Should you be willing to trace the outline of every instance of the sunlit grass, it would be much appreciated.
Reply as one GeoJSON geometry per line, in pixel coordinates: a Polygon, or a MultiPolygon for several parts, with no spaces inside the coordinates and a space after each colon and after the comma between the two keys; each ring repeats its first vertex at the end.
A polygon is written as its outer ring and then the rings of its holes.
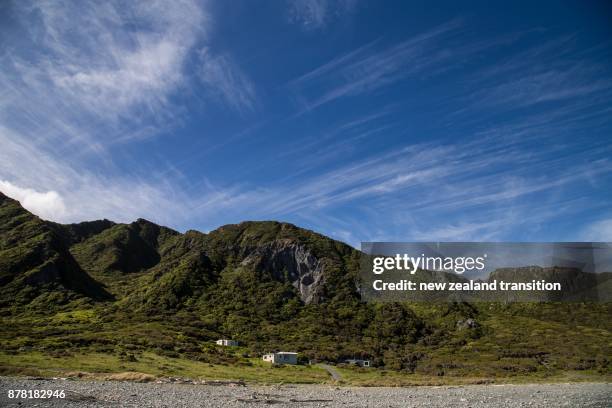
{"type": "Polygon", "coordinates": [[[146,352],[139,356],[136,361],[124,361],[117,356],[103,353],[77,354],[71,354],[59,357],[54,357],[38,352],[12,354],[0,354],[0,366],[15,367],[32,370],[39,370],[43,375],[60,376],[73,371],[80,371],[92,373],[108,373],[132,371],[159,376],[171,376],[212,380],[241,380],[260,383],[324,383],[329,381],[329,376],[326,371],[317,367],[307,366],[293,366],[289,365],[277,367],[256,359],[250,359],[247,365],[233,365],[211,364],[179,358],[169,358],[146,352]]]}

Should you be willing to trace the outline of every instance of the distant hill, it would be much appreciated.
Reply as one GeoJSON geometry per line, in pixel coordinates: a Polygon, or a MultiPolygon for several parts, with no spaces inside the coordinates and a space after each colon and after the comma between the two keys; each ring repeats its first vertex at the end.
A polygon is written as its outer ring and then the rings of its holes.
{"type": "MultiPolygon", "coordinates": [[[[369,358],[375,366],[408,373],[419,372],[431,375],[461,375],[478,372],[484,375],[510,375],[534,371],[587,369],[609,374],[611,304],[469,304],[465,303],[415,304],[396,302],[377,304],[361,302],[359,272],[360,252],[343,243],[287,223],[271,221],[226,225],[206,234],[196,231],[178,232],[142,219],[126,225],[104,220],[65,225],[45,221],[25,210],[17,201],[0,194],[0,348],[9,354],[36,350],[42,352],[94,352],[117,353],[150,351],[161,355],[228,364],[239,364],[242,357],[224,355],[208,347],[212,339],[229,338],[238,339],[252,356],[272,350],[298,351],[306,358],[335,362],[347,358],[369,358]]],[[[499,270],[492,274],[500,276],[510,272],[499,270]]]]}
{"type": "Polygon", "coordinates": [[[562,291],[555,293],[551,292],[544,294],[539,293],[533,295],[517,293],[513,295],[507,295],[508,300],[523,300],[531,298],[540,300],[555,301],[581,301],[585,300],[604,301],[610,301],[612,294],[608,289],[611,282],[612,274],[608,272],[602,273],[585,273],[581,269],[568,267],[550,267],[531,266],[527,267],[501,268],[497,269],[490,274],[487,281],[500,280],[507,282],[526,282],[543,280],[547,282],[556,282],[561,284],[562,291]]]}

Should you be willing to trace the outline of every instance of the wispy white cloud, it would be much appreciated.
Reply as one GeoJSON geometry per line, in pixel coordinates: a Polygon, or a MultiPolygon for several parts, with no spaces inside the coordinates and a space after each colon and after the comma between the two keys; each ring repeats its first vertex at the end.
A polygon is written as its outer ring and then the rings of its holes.
{"type": "Polygon", "coordinates": [[[354,10],[358,0],[289,0],[288,16],[291,23],[299,24],[303,29],[308,30],[320,29],[324,27],[332,21],[354,10]]]}
{"type": "Polygon", "coordinates": [[[567,214],[577,210],[564,202],[553,205],[546,203],[538,205],[526,205],[523,201],[519,204],[512,202],[501,202],[496,206],[483,208],[476,213],[472,213],[458,205],[458,213],[447,212],[439,219],[428,217],[420,218],[421,212],[415,212],[415,217],[400,223],[403,227],[409,230],[408,234],[409,240],[429,241],[504,241],[518,230],[522,232],[522,239],[529,240],[533,234],[556,218],[561,211],[567,214]]]}
{"type": "Polygon", "coordinates": [[[576,152],[570,164],[564,156],[541,150],[530,151],[502,138],[491,138],[441,146],[436,144],[415,145],[374,155],[298,181],[287,177],[282,184],[253,190],[242,188],[224,202],[226,214],[240,214],[240,209],[247,208],[249,213],[260,219],[297,217],[326,231],[335,231],[336,237],[347,239],[355,246],[359,239],[439,240],[500,240],[520,230],[524,238],[536,233],[548,222],[604,203],[576,201],[581,196],[572,193],[573,189],[609,174],[612,168],[604,150],[576,152]],[[379,233],[377,225],[384,225],[384,231],[379,233]],[[354,231],[351,237],[346,231],[354,231]]]}
{"type": "MultiPolygon", "coordinates": [[[[417,147],[424,150],[417,154],[396,154],[381,156],[360,166],[349,166],[321,176],[305,189],[304,199],[310,205],[337,205],[361,197],[368,196],[383,200],[385,195],[396,196],[404,203],[403,209],[434,211],[450,207],[455,211],[465,211],[470,208],[479,207],[483,208],[492,203],[503,205],[531,194],[553,190],[574,183],[587,180],[594,175],[607,173],[612,169],[612,165],[606,160],[571,165],[561,175],[557,174],[554,178],[513,171],[508,174],[508,167],[516,164],[517,155],[499,155],[489,156],[478,153],[473,145],[468,150],[460,146],[449,146],[445,148],[425,146],[417,147]],[[418,198],[411,201],[404,200],[412,195],[418,198]],[[423,163],[427,163],[426,168],[421,168],[423,163]],[[489,168],[489,173],[482,171],[489,168]]],[[[554,161],[546,160],[541,167],[552,168],[554,161]]],[[[300,200],[290,200],[289,207],[299,204],[300,200]]]]}
{"type": "Polygon", "coordinates": [[[429,227],[423,226],[419,229],[413,229],[410,233],[412,239],[423,241],[487,241],[493,239],[501,233],[508,224],[508,219],[497,219],[495,220],[479,222],[475,221],[469,221],[451,222],[429,227]]]}
{"type": "Polygon", "coordinates": [[[596,46],[587,49],[576,47],[576,37],[571,35],[542,42],[537,45],[526,47],[523,51],[511,54],[500,61],[496,61],[475,71],[472,78],[467,82],[471,88],[465,98],[463,112],[526,108],[545,103],[571,103],[574,113],[578,111],[586,104],[594,105],[600,99],[608,100],[612,92],[612,81],[609,77],[608,68],[599,61],[609,59],[609,43],[596,46]]]}
{"type": "Polygon", "coordinates": [[[24,133],[32,133],[56,146],[62,144],[101,153],[106,146],[155,136],[180,121],[185,109],[174,99],[178,92],[193,89],[186,84],[193,79],[188,65],[196,59],[204,69],[201,83],[207,91],[221,93],[235,107],[242,109],[245,104],[253,104],[253,88],[244,74],[232,66],[229,56],[218,57],[210,52],[197,52],[202,49],[207,49],[212,18],[203,3],[193,0],[166,1],[106,2],[61,0],[54,2],[15,2],[14,14],[28,30],[23,32],[20,47],[4,51],[0,56],[1,65],[0,84],[5,90],[0,96],[0,107],[7,107],[0,114],[0,123],[15,130],[18,126],[24,133]]]}
{"type": "Polygon", "coordinates": [[[209,50],[206,48],[200,51],[200,65],[198,69],[198,73],[202,81],[209,86],[216,96],[221,96],[227,104],[239,111],[247,109],[248,110],[253,110],[256,98],[256,94],[254,86],[246,76],[228,56],[211,56],[209,50]]]}
{"type": "Polygon", "coordinates": [[[559,71],[547,71],[528,74],[522,72],[521,76],[506,80],[490,87],[485,86],[473,96],[478,105],[490,107],[501,105],[508,107],[523,108],[539,103],[572,100],[602,92],[612,92],[612,80],[592,80],[592,73],[580,68],[576,68],[559,71]]]}
{"type": "MultiPolygon", "coordinates": [[[[354,231],[350,243],[355,245],[357,235],[362,239],[432,239],[436,240],[479,239],[500,239],[520,227],[526,236],[528,231],[535,231],[544,223],[560,214],[567,214],[584,208],[584,203],[577,207],[569,204],[577,197],[566,193],[574,186],[583,184],[593,177],[598,178],[611,170],[610,163],[604,159],[590,161],[587,167],[581,159],[570,165],[562,158],[548,157],[542,152],[526,152],[512,145],[504,147],[502,139],[495,142],[488,140],[442,146],[433,144],[415,145],[374,155],[301,180],[284,179],[282,183],[253,189],[246,185],[233,190],[223,190],[213,197],[215,207],[223,208],[224,214],[238,219],[245,211],[254,219],[285,219],[289,217],[301,219],[326,231],[337,231],[337,237],[348,237],[346,231],[354,231]],[[377,235],[377,217],[385,224],[386,231],[377,235]],[[363,209],[365,222],[357,222],[353,217],[363,209]],[[351,217],[344,219],[343,211],[350,207],[351,217]],[[546,176],[544,169],[560,177],[546,176]],[[531,202],[537,196],[537,205],[531,202]],[[388,223],[396,225],[397,232],[388,223]],[[333,212],[341,215],[332,217],[333,212]]],[[[585,158],[594,156],[586,151],[585,158]]]]}
{"type": "Polygon", "coordinates": [[[301,24],[306,28],[318,28],[324,25],[328,17],[327,14],[328,0],[298,0],[296,1],[291,1],[289,15],[291,21],[301,24]]]}
{"type": "Polygon", "coordinates": [[[304,108],[300,113],[314,109],[322,105],[343,97],[358,95],[375,90],[410,76],[415,75],[433,67],[450,69],[451,65],[444,65],[444,61],[451,61],[457,54],[451,50],[438,50],[439,42],[459,30],[463,26],[460,20],[454,20],[417,35],[398,44],[382,49],[375,47],[379,41],[374,41],[336,58],[316,68],[289,82],[289,87],[299,93],[304,100],[304,108]],[[303,96],[312,94],[316,96],[303,96]]]}
{"type": "Polygon", "coordinates": [[[206,32],[208,18],[204,10],[191,0],[183,0],[170,4],[160,0],[126,3],[85,1],[76,3],[68,1],[46,2],[20,5],[19,15],[37,20],[36,28],[31,30],[38,52],[22,53],[13,56],[16,73],[30,81],[23,85],[35,86],[34,91],[46,94],[57,93],[70,104],[79,104],[80,110],[87,109],[92,113],[105,119],[130,116],[135,109],[157,109],[165,105],[167,95],[181,85],[184,78],[184,64],[191,46],[206,32]]]}
{"type": "Polygon", "coordinates": [[[218,190],[206,187],[189,190],[169,166],[150,171],[138,159],[128,170],[120,161],[134,159],[123,152],[117,155],[118,145],[138,142],[165,132],[180,123],[183,108],[173,100],[178,91],[189,89],[186,82],[194,79],[186,65],[197,59],[202,66],[216,67],[219,82],[205,76],[200,84],[207,90],[221,93],[231,106],[241,110],[253,104],[254,94],[245,74],[232,67],[230,56],[218,57],[209,52],[198,54],[198,50],[208,47],[211,17],[204,2],[192,0],[165,1],[107,2],[61,0],[52,2],[15,2],[9,8],[23,30],[15,47],[4,47],[0,55],[0,141],[0,177],[2,190],[16,198],[38,215],[57,221],[68,222],[107,217],[123,222],[143,217],[178,228],[185,225],[184,220],[207,214],[207,208],[199,206],[219,196],[218,190]]]}
{"type": "MultiPolygon", "coordinates": [[[[533,66],[520,60],[507,61],[483,75],[483,94],[476,98],[469,88],[466,93],[478,101],[470,109],[494,108],[495,113],[514,106],[531,107],[549,102],[572,102],[557,108],[490,122],[464,132],[461,127],[450,127],[449,137],[428,143],[413,144],[403,104],[390,104],[344,121],[341,113],[320,117],[312,134],[292,138],[276,149],[278,162],[291,162],[292,166],[246,162],[245,173],[261,165],[269,176],[277,167],[284,170],[267,178],[245,177],[243,182],[223,183],[226,173],[212,181],[201,175],[192,183],[180,175],[181,160],[199,160],[204,152],[219,152],[256,133],[250,128],[212,144],[204,137],[191,146],[191,151],[173,163],[136,163],[122,167],[118,161],[133,159],[126,153],[118,159],[118,144],[138,142],[167,130],[181,119],[182,109],[172,99],[183,91],[192,92],[186,81],[195,80],[217,101],[241,113],[257,110],[262,88],[256,88],[239,60],[209,44],[208,29],[211,19],[204,4],[184,0],[179,2],[85,3],[54,2],[18,7],[18,15],[31,23],[27,46],[0,53],[0,188],[43,217],[65,222],[105,217],[124,222],[143,217],[178,228],[215,226],[247,219],[292,219],[355,244],[361,239],[502,239],[518,229],[523,237],[547,220],[606,204],[590,200],[575,207],[573,187],[596,183],[612,170],[609,159],[611,147],[604,141],[583,146],[578,139],[584,131],[609,123],[608,82],[587,80],[597,69],[581,64],[533,66]],[[570,144],[557,136],[569,134],[578,138],[570,144]],[[333,116],[332,125],[322,130],[321,122],[333,116]],[[382,135],[382,142],[359,145],[382,135]],[[185,64],[196,70],[186,73],[185,64]],[[503,73],[503,82],[494,72],[503,73]]],[[[417,80],[448,71],[481,51],[514,41],[514,36],[470,43],[464,42],[464,24],[454,20],[389,47],[381,38],[310,70],[289,83],[288,88],[303,101],[302,113],[341,99],[367,95],[408,78],[417,80]]],[[[295,22],[313,28],[324,28],[334,17],[330,1],[307,2],[295,22]]],[[[533,59],[548,56],[548,49],[532,50],[533,59]]],[[[584,235],[607,229],[607,219],[584,235]]],[[[271,127],[274,114],[260,119],[271,127]]],[[[233,163],[219,172],[234,172],[233,163]]]]}

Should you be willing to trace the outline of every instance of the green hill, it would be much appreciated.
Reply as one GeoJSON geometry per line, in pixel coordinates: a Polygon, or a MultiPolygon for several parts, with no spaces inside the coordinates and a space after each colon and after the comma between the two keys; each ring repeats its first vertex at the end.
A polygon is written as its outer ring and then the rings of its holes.
{"type": "Polygon", "coordinates": [[[611,304],[570,303],[516,304],[482,303],[420,304],[394,303],[374,304],[362,302],[358,293],[360,251],[314,232],[281,222],[249,222],[224,226],[207,234],[191,230],[183,234],[142,219],[127,225],[106,220],[64,225],[44,221],[28,212],[15,201],[0,193],[0,367],[6,373],[34,370],[144,371],[156,374],[258,379],[320,381],[320,373],[310,375],[271,370],[257,360],[262,353],[275,350],[298,351],[301,359],[340,362],[348,358],[368,358],[377,369],[345,369],[345,377],[354,384],[401,384],[429,377],[446,383],[470,378],[476,381],[570,378],[610,378],[611,304]],[[243,345],[235,349],[214,346],[213,339],[234,338],[243,345]]]}

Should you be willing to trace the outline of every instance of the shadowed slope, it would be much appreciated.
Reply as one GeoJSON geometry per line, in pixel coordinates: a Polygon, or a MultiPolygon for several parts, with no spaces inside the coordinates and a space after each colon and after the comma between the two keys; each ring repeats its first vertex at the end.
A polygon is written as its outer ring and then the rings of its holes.
{"type": "Polygon", "coordinates": [[[84,272],[65,246],[66,241],[53,226],[24,210],[18,202],[7,197],[0,193],[0,283],[2,290],[0,301],[1,305],[28,303],[40,296],[51,298],[57,303],[61,304],[79,296],[86,296],[96,300],[109,299],[109,295],[101,285],[84,272]]]}

